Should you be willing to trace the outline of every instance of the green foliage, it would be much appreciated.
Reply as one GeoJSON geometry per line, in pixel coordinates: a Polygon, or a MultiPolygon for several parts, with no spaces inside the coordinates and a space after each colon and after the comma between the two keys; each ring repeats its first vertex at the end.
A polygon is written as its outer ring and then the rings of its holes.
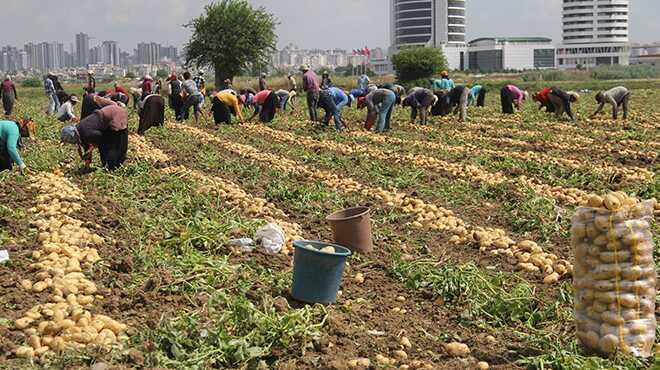
{"type": "Polygon", "coordinates": [[[466,308],[460,316],[467,321],[482,320],[490,325],[503,326],[513,322],[520,322],[535,325],[546,315],[539,314],[539,302],[535,299],[532,286],[519,276],[514,274],[500,272],[496,273],[485,272],[472,263],[462,265],[448,264],[439,264],[434,261],[426,260],[421,260],[409,262],[400,260],[395,262],[392,271],[397,278],[405,283],[408,288],[426,291],[437,297],[442,298],[446,303],[466,308]]]}
{"type": "Polygon", "coordinates": [[[156,77],[159,78],[167,78],[169,75],[168,71],[164,69],[159,69],[158,71],[157,69],[156,77]]]}
{"type": "Polygon", "coordinates": [[[259,66],[268,65],[271,53],[275,50],[277,38],[275,32],[276,18],[262,7],[255,9],[245,0],[223,0],[206,5],[204,14],[190,21],[186,26],[192,30],[191,40],[185,45],[186,55],[186,63],[198,66],[214,66],[216,85],[220,85],[225,78],[232,78],[244,70],[250,70],[253,65],[259,66]]]}
{"type": "Polygon", "coordinates": [[[658,68],[651,65],[638,65],[624,66],[614,65],[612,66],[604,66],[598,67],[592,70],[591,75],[592,78],[598,80],[610,80],[633,79],[643,79],[658,78],[658,68]]]}
{"type": "Polygon", "coordinates": [[[130,79],[134,79],[136,78],[136,74],[133,72],[127,72],[125,76],[125,78],[130,79]]]}
{"type": "Polygon", "coordinates": [[[43,86],[43,84],[41,80],[37,78],[28,78],[22,82],[22,86],[25,87],[39,87],[43,86]]]}
{"type": "Polygon", "coordinates": [[[406,48],[402,50],[397,54],[393,56],[392,61],[397,74],[398,80],[403,82],[429,78],[444,69],[447,69],[447,62],[442,50],[434,48],[415,47],[417,48],[406,48]]]}

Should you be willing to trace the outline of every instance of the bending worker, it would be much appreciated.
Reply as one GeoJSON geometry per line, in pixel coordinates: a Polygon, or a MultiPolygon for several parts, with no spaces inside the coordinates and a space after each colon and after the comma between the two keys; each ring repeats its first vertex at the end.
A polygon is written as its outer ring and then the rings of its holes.
{"type": "Polygon", "coordinates": [[[600,105],[591,117],[594,117],[602,112],[606,104],[612,105],[612,117],[616,120],[618,116],[619,109],[623,107],[623,120],[627,119],[629,108],[629,100],[631,93],[628,89],[622,86],[618,86],[607,91],[598,93],[595,98],[600,105]]]}
{"type": "Polygon", "coordinates": [[[438,102],[438,97],[430,89],[422,88],[415,88],[406,96],[402,102],[402,107],[411,107],[411,123],[415,123],[419,112],[420,122],[422,125],[426,125],[430,108],[438,102]]]}
{"type": "Polygon", "coordinates": [[[31,119],[24,119],[19,122],[4,120],[0,121],[0,172],[13,169],[13,164],[18,165],[20,173],[24,174],[26,170],[26,166],[19,153],[18,148],[22,147],[21,137],[29,137],[32,131],[34,131],[34,124],[31,119]]]}

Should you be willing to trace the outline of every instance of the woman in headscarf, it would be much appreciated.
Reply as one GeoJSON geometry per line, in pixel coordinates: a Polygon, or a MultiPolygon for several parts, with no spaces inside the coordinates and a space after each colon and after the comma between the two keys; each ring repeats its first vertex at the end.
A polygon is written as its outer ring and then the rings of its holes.
{"type": "Polygon", "coordinates": [[[61,133],[61,142],[76,145],[80,156],[88,169],[92,160],[92,153],[94,148],[98,148],[102,165],[111,171],[122,165],[126,158],[128,146],[128,114],[126,109],[117,104],[113,103],[95,112],[76,125],[66,126],[61,133]]]}
{"type": "Polygon", "coordinates": [[[255,105],[255,111],[251,118],[247,121],[252,121],[256,115],[259,115],[259,118],[262,123],[269,123],[274,119],[278,105],[279,100],[277,96],[273,91],[269,90],[264,90],[257,93],[254,97],[253,102],[255,105]]]}
{"type": "Polygon", "coordinates": [[[26,166],[19,153],[18,150],[22,146],[21,137],[28,137],[34,134],[35,128],[34,122],[28,118],[17,122],[4,120],[0,121],[0,172],[13,169],[13,164],[18,165],[20,173],[24,174],[26,170],[26,166]]]}
{"type": "Polygon", "coordinates": [[[514,104],[517,109],[521,111],[523,103],[527,100],[528,92],[520,89],[514,85],[505,85],[501,90],[501,99],[502,113],[507,114],[514,114],[514,104]]]}
{"type": "Polygon", "coordinates": [[[0,86],[0,95],[2,102],[5,114],[7,117],[12,114],[15,101],[18,99],[17,94],[16,87],[14,83],[8,74],[0,86]]]}
{"type": "Polygon", "coordinates": [[[183,114],[183,99],[181,95],[182,91],[182,82],[178,79],[176,74],[172,73],[168,79],[169,89],[169,106],[174,112],[176,121],[181,121],[183,114]]]}
{"type": "Polygon", "coordinates": [[[571,108],[571,104],[577,102],[579,99],[579,94],[571,91],[567,92],[553,86],[549,95],[548,94],[548,99],[552,105],[557,119],[560,119],[565,112],[573,122],[576,119],[571,108]]]}
{"type": "Polygon", "coordinates": [[[138,110],[139,122],[138,134],[143,135],[150,128],[156,126],[162,127],[165,121],[164,117],[165,103],[164,98],[160,95],[156,94],[152,94],[145,97],[140,104],[140,109],[138,110]]]}
{"type": "Polygon", "coordinates": [[[241,99],[237,96],[233,90],[226,89],[215,94],[212,100],[212,106],[211,110],[213,114],[215,124],[218,125],[221,123],[231,124],[231,119],[232,115],[236,116],[241,124],[244,119],[241,110],[241,99]]]}
{"type": "Polygon", "coordinates": [[[420,117],[420,122],[423,126],[427,124],[427,119],[430,108],[438,102],[438,97],[429,89],[421,88],[417,88],[412,90],[408,96],[403,99],[402,103],[402,107],[411,107],[411,123],[415,123],[418,113],[420,117]]]}
{"type": "Polygon", "coordinates": [[[142,92],[141,99],[142,100],[147,96],[152,94],[153,92],[153,80],[151,76],[147,74],[148,75],[145,75],[140,86],[139,86],[142,92]]]}

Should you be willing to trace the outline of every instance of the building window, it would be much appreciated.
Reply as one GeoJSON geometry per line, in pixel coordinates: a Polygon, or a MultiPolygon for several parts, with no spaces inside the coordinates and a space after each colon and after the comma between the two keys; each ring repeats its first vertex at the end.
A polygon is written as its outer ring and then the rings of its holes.
{"type": "Polygon", "coordinates": [[[485,72],[492,72],[499,71],[503,70],[503,54],[502,50],[486,50],[482,51],[472,51],[468,52],[469,65],[469,69],[474,71],[485,72]]]}
{"type": "Polygon", "coordinates": [[[551,68],[555,67],[555,49],[534,49],[534,68],[551,68]]]}

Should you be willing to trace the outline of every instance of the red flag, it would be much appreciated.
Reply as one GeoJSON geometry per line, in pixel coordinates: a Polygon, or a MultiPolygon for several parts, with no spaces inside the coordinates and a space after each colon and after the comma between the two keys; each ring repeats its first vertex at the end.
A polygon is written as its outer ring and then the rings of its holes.
{"type": "Polygon", "coordinates": [[[366,47],[362,50],[364,50],[364,55],[369,56],[371,55],[371,51],[368,47],[364,46],[366,47]]]}

